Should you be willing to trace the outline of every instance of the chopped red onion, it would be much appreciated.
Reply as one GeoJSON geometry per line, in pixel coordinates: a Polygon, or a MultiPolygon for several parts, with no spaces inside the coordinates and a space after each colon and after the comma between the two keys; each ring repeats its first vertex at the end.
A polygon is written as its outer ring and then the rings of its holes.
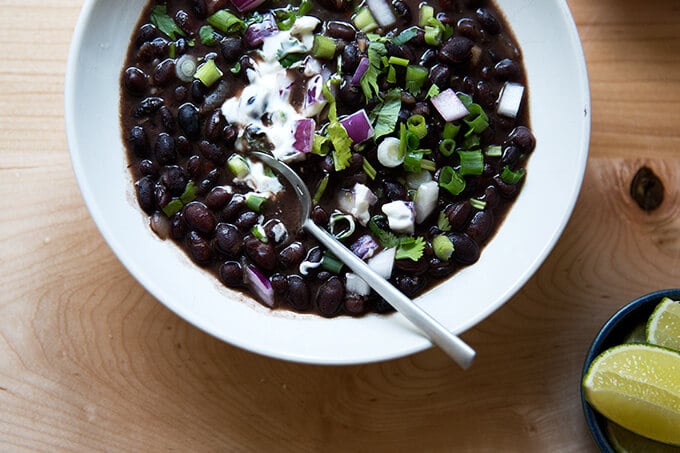
{"type": "Polygon", "coordinates": [[[322,92],[324,80],[322,75],[318,74],[309,79],[307,83],[305,95],[303,100],[302,113],[304,116],[309,117],[319,114],[327,102],[322,92]]]}
{"type": "Polygon", "coordinates": [[[438,111],[445,121],[449,122],[458,120],[467,116],[469,112],[462,102],[451,88],[449,88],[430,99],[432,104],[438,111]]]}
{"type": "Polygon", "coordinates": [[[395,258],[396,254],[396,248],[389,248],[382,251],[368,261],[368,266],[379,275],[388,280],[391,276],[395,258]]]}
{"type": "Polygon", "coordinates": [[[315,127],[315,121],[310,118],[304,118],[296,121],[294,127],[294,139],[293,148],[303,153],[308,153],[312,151],[315,127]]]}
{"type": "Polygon", "coordinates": [[[348,272],[345,277],[346,279],[345,287],[347,292],[351,294],[355,294],[361,296],[368,296],[371,290],[370,286],[360,277],[354,273],[348,272]]]}
{"type": "Polygon", "coordinates": [[[245,269],[245,280],[251,289],[258,297],[262,303],[269,307],[274,307],[274,290],[268,278],[252,265],[248,265],[245,269]]]}
{"type": "Polygon", "coordinates": [[[368,57],[362,57],[360,60],[356,70],[350,82],[350,86],[359,86],[361,79],[369,67],[370,63],[368,57]]]}
{"type": "Polygon", "coordinates": [[[347,132],[348,136],[352,139],[353,143],[361,143],[373,137],[374,133],[374,130],[368,117],[365,110],[362,109],[344,118],[340,122],[347,132]]]}
{"type": "Polygon", "coordinates": [[[439,191],[439,184],[435,181],[430,181],[420,185],[417,190],[414,202],[414,206],[416,217],[416,223],[421,223],[434,211],[437,206],[439,191]]]}
{"type": "Polygon", "coordinates": [[[366,3],[371,13],[375,19],[381,27],[386,27],[390,26],[396,22],[396,17],[394,13],[390,3],[385,0],[366,0],[366,3]]]}
{"type": "Polygon", "coordinates": [[[258,46],[264,42],[264,39],[278,32],[278,28],[275,17],[269,13],[262,16],[262,21],[253,23],[246,29],[245,36],[245,40],[246,44],[252,47],[258,46]]]}
{"type": "Polygon", "coordinates": [[[506,82],[499,96],[497,108],[498,114],[511,118],[515,118],[517,115],[521,106],[524,92],[524,86],[520,84],[511,82],[506,82]]]}
{"type": "Polygon", "coordinates": [[[251,10],[264,3],[264,0],[231,0],[231,2],[238,11],[243,12],[251,10]]]}
{"type": "Polygon", "coordinates": [[[356,255],[363,260],[365,260],[372,257],[377,249],[380,248],[378,244],[372,236],[367,234],[360,237],[350,246],[350,250],[356,255]]]}

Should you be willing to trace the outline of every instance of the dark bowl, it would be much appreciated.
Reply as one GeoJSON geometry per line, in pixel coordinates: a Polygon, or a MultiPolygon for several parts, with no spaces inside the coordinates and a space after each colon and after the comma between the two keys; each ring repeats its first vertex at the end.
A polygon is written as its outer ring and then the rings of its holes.
{"type": "MultiPolygon", "coordinates": [[[[680,299],[680,289],[668,289],[654,292],[640,297],[625,305],[608,320],[599,331],[591,345],[586,356],[581,375],[581,383],[591,363],[600,353],[609,348],[624,343],[628,337],[641,323],[645,323],[663,297],[668,297],[675,300],[680,299]]],[[[585,397],[582,386],[581,387],[581,397],[585,418],[596,443],[603,453],[616,453],[606,435],[607,420],[590,406],[585,397]]]]}

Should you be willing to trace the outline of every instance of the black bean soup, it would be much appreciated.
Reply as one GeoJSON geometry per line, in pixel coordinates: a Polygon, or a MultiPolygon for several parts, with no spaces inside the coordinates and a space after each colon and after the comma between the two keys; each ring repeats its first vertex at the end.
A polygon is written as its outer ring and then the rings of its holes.
{"type": "Polygon", "coordinates": [[[526,81],[520,50],[497,6],[485,0],[365,0],[356,3],[343,0],[264,0],[156,0],[147,6],[132,39],[122,75],[121,123],[139,203],[158,237],[173,240],[199,265],[214,273],[224,285],[247,292],[269,307],[334,316],[391,311],[391,307],[299,227],[299,202],[284,180],[248,154],[251,150],[267,151],[299,172],[314,196],[313,221],[327,229],[405,294],[413,298],[479,259],[481,249],[494,234],[524,183],[526,160],[536,144],[528,125],[526,81]]]}

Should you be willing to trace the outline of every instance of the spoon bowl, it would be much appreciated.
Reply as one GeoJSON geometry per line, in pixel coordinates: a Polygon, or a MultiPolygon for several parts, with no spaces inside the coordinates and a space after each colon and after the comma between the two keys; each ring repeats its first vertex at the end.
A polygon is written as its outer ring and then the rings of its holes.
{"type": "Polygon", "coordinates": [[[466,369],[471,365],[476,353],[472,348],[448,330],[440,323],[374,271],[362,260],[355,255],[334,237],[311,220],[309,216],[311,208],[311,198],[308,188],[302,180],[289,166],[267,154],[253,151],[251,155],[255,157],[285,177],[292,186],[296,193],[300,202],[301,210],[301,224],[303,229],[311,234],[341,261],[360,277],[374,290],[431,340],[435,344],[447,353],[457,364],[466,369]]]}

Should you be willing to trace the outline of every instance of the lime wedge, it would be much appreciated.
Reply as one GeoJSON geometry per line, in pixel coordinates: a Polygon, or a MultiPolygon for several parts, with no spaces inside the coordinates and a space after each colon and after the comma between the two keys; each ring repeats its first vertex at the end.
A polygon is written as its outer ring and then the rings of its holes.
{"type": "Polygon", "coordinates": [[[680,376],[680,353],[661,347],[643,344],[623,344],[606,350],[593,361],[582,383],[586,400],[599,412],[612,421],[635,433],[654,440],[680,446],[680,376]]]}
{"type": "Polygon", "coordinates": [[[680,448],[666,444],[657,442],[638,435],[612,422],[608,421],[606,430],[608,439],[614,450],[618,453],[680,453],[680,448]]]}
{"type": "Polygon", "coordinates": [[[652,314],[648,320],[646,328],[647,342],[653,344],[680,351],[680,301],[675,301],[667,297],[664,297],[652,314]]]}

